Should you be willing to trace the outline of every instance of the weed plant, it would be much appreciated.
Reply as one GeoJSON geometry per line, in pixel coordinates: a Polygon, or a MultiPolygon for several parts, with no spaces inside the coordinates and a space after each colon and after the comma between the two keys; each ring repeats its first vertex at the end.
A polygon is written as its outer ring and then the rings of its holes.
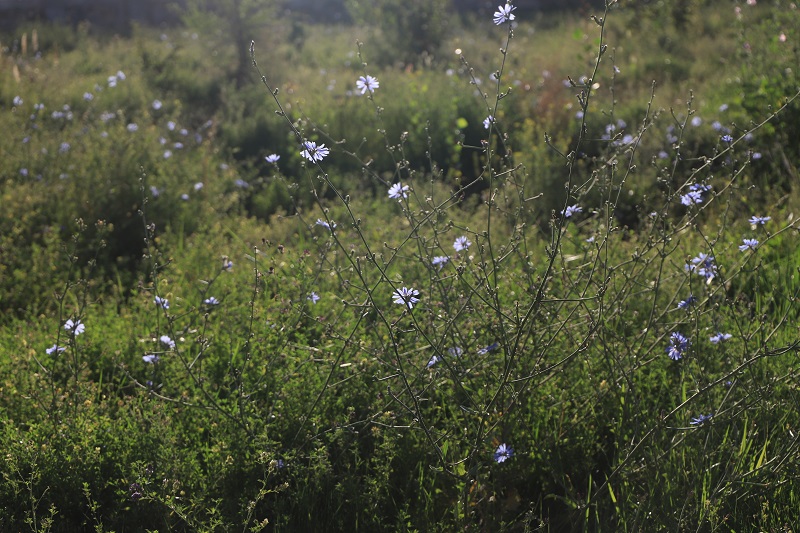
{"type": "MultiPolygon", "coordinates": [[[[250,44],[250,60],[262,83],[257,91],[218,66],[194,84],[187,68],[206,62],[189,30],[178,39],[134,37],[134,59],[121,71],[125,43],[110,43],[99,64],[86,36],[58,61],[85,69],[84,75],[59,77],[59,64],[48,55],[4,54],[0,101],[7,136],[2,145],[0,400],[4,461],[0,467],[0,529],[10,531],[336,531],[340,530],[493,531],[791,531],[798,528],[798,299],[797,152],[798,97],[796,28],[800,17],[794,4],[725,3],[726,16],[699,2],[621,9],[611,0],[604,10],[577,24],[570,42],[559,23],[547,30],[580,48],[577,57],[539,69],[527,53],[535,35],[511,4],[504,4],[479,28],[500,50],[491,54],[464,33],[453,63],[426,55],[399,70],[383,59],[373,68],[370,45],[362,44],[331,74],[297,67],[304,88],[274,66],[298,53],[279,48],[262,69],[259,41],[250,44]],[[679,32],[705,35],[729,24],[724,84],[713,62],[692,64],[679,32]],[[702,95],[685,86],[694,74],[717,80],[702,95]],[[670,105],[662,110],[652,77],[667,79],[670,105]],[[637,24],[653,53],[630,54],[637,24]],[[71,81],[55,88],[47,77],[71,81]]],[[[553,58],[569,47],[546,41],[553,58]]]]}

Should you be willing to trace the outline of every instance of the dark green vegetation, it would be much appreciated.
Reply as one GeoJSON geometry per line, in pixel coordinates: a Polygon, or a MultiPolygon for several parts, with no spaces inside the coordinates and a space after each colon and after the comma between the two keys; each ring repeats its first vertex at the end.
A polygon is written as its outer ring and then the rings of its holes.
{"type": "MultiPolygon", "coordinates": [[[[0,67],[0,430],[0,531],[337,531],[535,531],[794,531],[798,529],[800,450],[798,419],[798,217],[800,11],[787,2],[699,2],[629,3],[589,17],[520,18],[509,43],[508,25],[443,17],[424,49],[405,48],[392,58],[380,27],[317,26],[277,18],[255,38],[256,59],[269,87],[253,72],[241,74],[241,52],[209,15],[196,12],[190,28],[160,32],[140,27],[129,40],[55,27],[37,27],[37,56],[30,27],[4,38],[0,67]],[[332,150],[318,166],[304,159],[295,132],[332,150]],[[356,90],[355,81],[368,73],[381,82],[372,99],[356,90]],[[394,303],[393,293],[404,288],[420,291],[413,307],[394,303]],[[395,182],[409,186],[406,198],[390,199],[386,193],[395,182]],[[452,246],[462,235],[471,243],[464,251],[452,246]]],[[[259,18],[243,16],[238,23],[251,28],[259,18]]]]}

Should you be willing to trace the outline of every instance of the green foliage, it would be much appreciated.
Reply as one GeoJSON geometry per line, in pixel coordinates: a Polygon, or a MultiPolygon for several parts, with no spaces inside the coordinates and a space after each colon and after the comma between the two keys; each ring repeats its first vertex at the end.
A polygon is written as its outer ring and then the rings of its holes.
{"type": "MultiPolygon", "coordinates": [[[[797,189],[787,174],[800,157],[790,144],[796,80],[779,65],[797,58],[774,33],[796,21],[796,14],[743,9],[742,22],[698,1],[686,13],[651,5],[664,18],[636,20],[635,12],[606,13],[602,21],[560,19],[537,32],[525,19],[499,44],[485,45],[489,19],[459,36],[439,36],[463,55],[427,64],[410,51],[415,69],[374,68],[363,59],[382,52],[369,45],[353,50],[351,27],[303,26],[290,44],[274,44],[253,25],[258,60],[268,87],[232,83],[235,54],[208,23],[223,13],[194,10],[194,26],[179,36],[139,29],[134,37],[101,44],[84,34],[69,53],[46,49],[41,58],[5,53],[0,78],[0,202],[0,448],[0,531],[100,531],[559,530],[778,530],[797,509],[796,368],[798,305],[797,189]],[[317,166],[298,153],[301,138],[327,143],[332,153],[317,166]],[[731,67],[709,51],[737,49],[745,35],[753,48],[731,67]],[[354,81],[367,73],[381,80],[377,92],[359,95],[354,81]],[[667,356],[674,332],[689,339],[676,361],[667,356]],[[415,306],[395,303],[402,287],[419,290],[415,306]],[[697,185],[708,185],[697,203],[681,201],[697,185]],[[667,73],[665,58],[696,54],[667,73]],[[79,335],[64,327],[68,319],[86,325],[79,335]],[[495,455],[501,443],[514,449],[504,461],[495,455]],[[407,186],[397,198],[386,198],[392,184],[407,186]],[[739,250],[744,238],[759,240],[754,249],[739,250]],[[762,225],[747,222],[752,215],[773,217],[762,225]],[[453,246],[459,236],[471,241],[465,250],[453,246]],[[700,80],[690,95],[685,80],[700,80]]],[[[390,5],[386,21],[425,15],[390,5]]],[[[225,4],[243,17],[246,3],[225,4]]]]}

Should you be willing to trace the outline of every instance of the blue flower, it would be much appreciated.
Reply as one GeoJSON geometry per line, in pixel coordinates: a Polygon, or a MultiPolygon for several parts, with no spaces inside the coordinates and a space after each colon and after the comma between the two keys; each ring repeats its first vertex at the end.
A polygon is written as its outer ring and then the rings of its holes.
{"type": "Polygon", "coordinates": [[[516,16],[511,12],[517,8],[508,3],[503,6],[498,6],[498,11],[494,13],[493,17],[493,21],[495,25],[500,25],[506,22],[514,20],[516,16]]]}
{"type": "Polygon", "coordinates": [[[453,247],[456,252],[466,251],[470,247],[472,243],[468,239],[466,236],[459,236],[454,242],[453,247]]]}
{"type": "Polygon", "coordinates": [[[265,157],[265,161],[268,163],[277,163],[280,158],[280,155],[275,154],[271,154],[271,155],[265,157]]]}
{"type": "Polygon", "coordinates": [[[493,123],[495,122],[495,117],[494,119],[493,115],[489,115],[484,119],[483,124],[484,128],[488,130],[493,123]]]}
{"type": "Polygon", "coordinates": [[[690,272],[695,272],[706,279],[708,284],[717,276],[717,267],[714,262],[714,257],[700,252],[696,257],[692,259],[690,264],[685,265],[685,269],[690,272]]]}
{"type": "Polygon", "coordinates": [[[680,309],[687,309],[691,307],[697,300],[697,298],[692,295],[691,294],[688,298],[679,302],[678,307],[680,309]]]}
{"type": "Polygon", "coordinates": [[[170,337],[166,335],[162,335],[159,339],[161,343],[170,348],[170,349],[174,349],[176,345],[175,341],[170,338],[170,337]]]}
{"type": "Polygon", "coordinates": [[[314,305],[315,304],[319,301],[320,297],[317,293],[312,291],[307,297],[307,300],[311,301],[314,305]]]}
{"type": "Polygon", "coordinates": [[[237,178],[234,183],[237,187],[244,189],[249,188],[249,183],[244,180],[240,178],[237,178]]]}
{"type": "Polygon", "coordinates": [[[375,89],[379,88],[380,85],[378,81],[375,77],[368,75],[359,77],[356,83],[357,89],[360,90],[362,95],[368,91],[371,93],[373,93],[375,89]]]}
{"type": "Polygon", "coordinates": [[[437,355],[433,355],[426,365],[426,368],[430,368],[436,364],[440,359],[437,355]]]}
{"type": "Polygon", "coordinates": [[[710,420],[713,416],[713,414],[703,415],[701,413],[701,415],[695,418],[691,419],[690,424],[693,425],[701,425],[710,420]]]}
{"type": "Polygon", "coordinates": [[[94,97],[92,93],[88,92],[85,92],[83,96],[83,99],[86,101],[92,101],[94,97]]]}
{"type": "Polygon", "coordinates": [[[154,300],[154,303],[158,306],[164,309],[169,309],[169,303],[168,299],[159,297],[160,296],[156,296],[154,300]]]}
{"type": "Polygon", "coordinates": [[[336,223],[332,221],[330,223],[320,218],[318,218],[316,222],[316,225],[324,227],[329,230],[331,231],[336,228],[336,223]]]}
{"type": "Polygon", "coordinates": [[[221,302],[217,299],[213,295],[202,302],[206,305],[210,305],[212,306],[217,305],[221,302]]]}
{"type": "Polygon", "coordinates": [[[743,239],[743,244],[738,247],[740,251],[744,252],[748,250],[755,250],[759,244],[759,241],[756,239],[743,239]]]}
{"type": "Polygon", "coordinates": [[[129,123],[126,127],[127,131],[131,133],[138,131],[138,125],[134,123],[129,123]]]}
{"type": "Polygon", "coordinates": [[[222,270],[227,271],[231,271],[233,267],[233,262],[226,257],[223,257],[223,259],[222,270]]]}
{"type": "Polygon", "coordinates": [[[479,349],[477,353],[480,355],[484,355],[498,348],[500,344],[496,342],[492,344],[483,348],[479,349]]]}
{"type": "Polygon", "coordinates": [[[441,269],[449,260],[450,258],[447,256],[435,256],[431,261],[433,266],[437,266],[441,269]]]}
{"type": "Polygon", "coordinates": [[[325,157],[329,155],[330,151],[324,144],[317,145],[314,141],[304,141],[303,145],[304,149],[300,152],[302,156],[312,162],[322,161],[325,157]]]}
{"type": "Polygon", "coordinates": [[[403,185],[400,183],[394,183],[388,191],[389,198],[394,199],[398,199],[398,201],[408,197],[407,191],[409,190],[409,185],[403,185]]]}
{"type": "Polygon", "coordinates": [[[683,205],[690,206],[694,204],[699,204],[703,202],[702,193],[698,191],[691,191],[686,194],[681,196],[681,202],[683,205]]]}
{"type": "Polygon", "coordinates": [[[460,357],[463,353],[463,349],[459,347],[451,347],[453,348],[448,348],[448,352],[451,356],[456,357],[460,357]]]}
{"type": "Polygon", "coordinates": [[[73,319],[68,319],[64,325],[64,329],[73,334],[77,336],[81,334],[85,331],[85,325],[81,321],[77,319],[73,321],[73,319]]]}
{"type": "Polygon", "coordinates": [[[160,359],[158,355],[152,354],[147,354],[142,357],[142,358],[145,363],[153,364],[158,363],[160,359]]]}
{"type": "Polygon", "coordinates": [[[494,453],[494,460],[498,463],[502,463],[514,456],[514,451],[511,447],[504,443],[499,445],[499,446],[494,453]]]}
{"type": "Polygon", "coordinates": [[[19,95],[15,96],[12,102],[14,106],[18,107],[22,105],[24,102],[24,101],[19,95]]]}
{"type": "Polygon", "coordinates": [[[670,343],[666,350],[668,355],[672,360],[677,361],[681,359],[688,348],[690,344],[689,339],[677,332],[675,332],[670,335],[670,343]]]}
{"type": "Polygon", "coordinates": [[[420,294],[416,289],[403,287],[402,288],[393,290],[393,303],[404,305],[410,310],[420,299],[416,297],[420,294]]]}
{"type": "Polygon", "coordinates": [[[733,137],[730,135],[727,134],[722,136],[721,140],[726,143],[729,143],[733,142],[733,137]]]}
{"type": "Polygon", "coordinates": [[[759,225],[765,225],[766,223],[767,222],[771,220],[771,217],[767,216],[766,217],[756,216],[752,216],[749,220],[750,224],[754,226],[759,225]]]}
{"type": "Polygon", "coordinates": [[[54,353],[60,353],[64,352],[67,348],[55,344],[51,347],[46,349],[46,351],[47,355],[51,355],[54,353]]]}
{"type": "Polygon", "coordinates": [[[576,204],[576,205],[569,206],[564,209],[561,214],[565,218],[569,218],[573,216],[574,214],[582,212],[582,208],[576,204]]]}
{"type": "Polygon", "coordinates": [[[726,341],[732,337],[732,335],[727,333],[724,334],[720,332],[719,332],[715,335],[710,337],[709,339],[713,344],[717,344],[721,342],[726,341]]]}
{"type": "Polygon", "coordinates": [[[61,153],[66,153],[70,151],[71,145],[67,142],[63,142],[60,144],[59,151],[61,153]]]}

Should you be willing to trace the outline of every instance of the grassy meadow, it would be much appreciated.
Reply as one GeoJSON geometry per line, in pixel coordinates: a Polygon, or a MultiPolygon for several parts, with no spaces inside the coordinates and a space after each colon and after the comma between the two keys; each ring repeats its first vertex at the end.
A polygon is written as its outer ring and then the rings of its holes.
{"type": "Polygon", "coordinates": [[[0,40],[0,531],[68,532],[75,531],[800,531],[800,238],[800,7],[784,0],[613,2],[604,10],[540,14],[500,8],[480,14],[456,14],[437,1],[346,1],[352,22],[323,24],[287,16],[270,2],[222,2],[217,14],[194,8],[177,28],[134,27],[129,36],[108,35],[92,27],[26,23],[0,40]]]}

